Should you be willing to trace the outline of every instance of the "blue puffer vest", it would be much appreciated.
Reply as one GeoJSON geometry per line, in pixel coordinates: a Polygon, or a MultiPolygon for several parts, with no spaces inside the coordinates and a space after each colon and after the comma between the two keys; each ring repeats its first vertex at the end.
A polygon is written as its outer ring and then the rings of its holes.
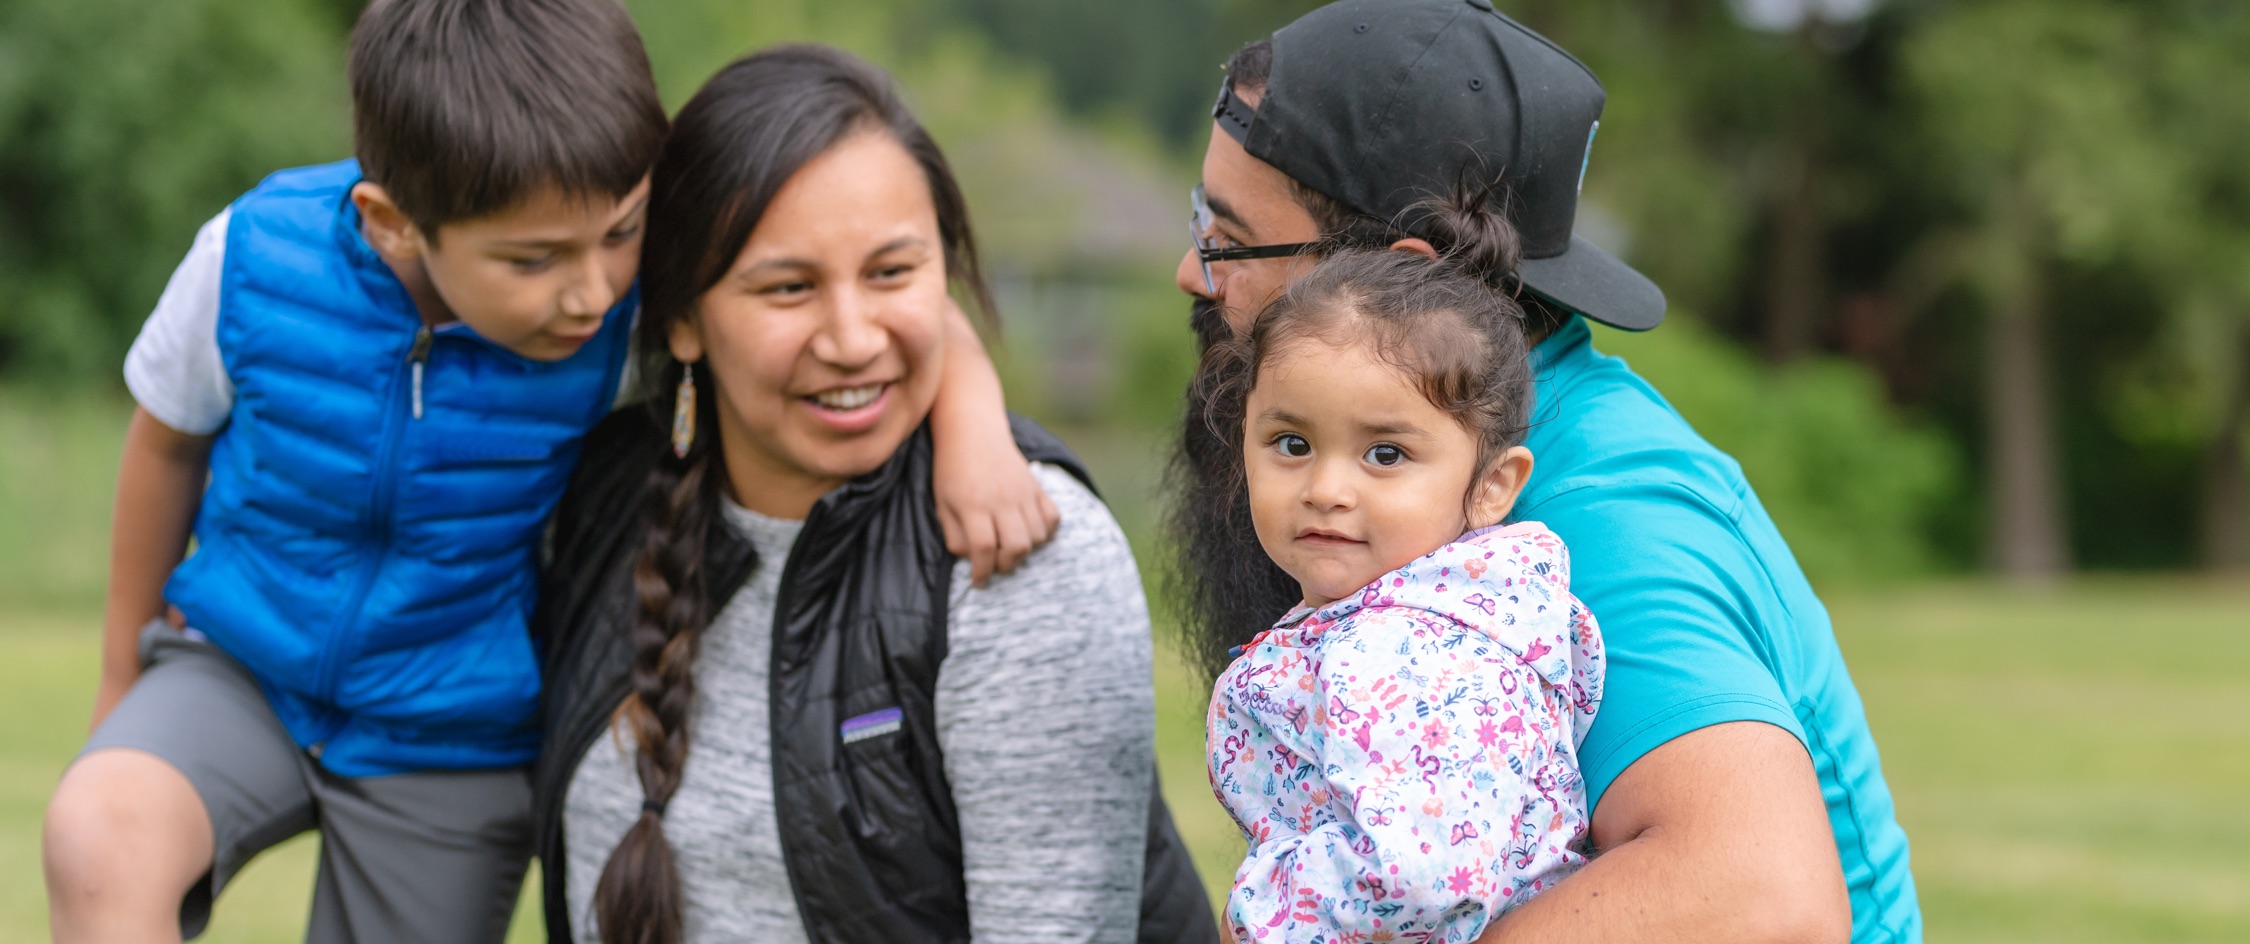
{"type": "Polygon", "coordinates": [[[361,177],[355,161],[277,172],[235,203],[228,226],[217,334],[236,398],[210,455],[211,478],[195,526],[197,549],[175,572],[165,593],[194,626],[253,671],[290,735],[333,773],[357,777],[421,770],[525,765],[536,755],[539,666],[528,632],[541,530],[576,465],[582,435],[609,411],[623,369],[635,297],[610,310],[604,328],[577,353],[554,364],[529,360],[482,339],[457,322],[427,330],[403,286],[364,240],[347,192],[361,177]]]}

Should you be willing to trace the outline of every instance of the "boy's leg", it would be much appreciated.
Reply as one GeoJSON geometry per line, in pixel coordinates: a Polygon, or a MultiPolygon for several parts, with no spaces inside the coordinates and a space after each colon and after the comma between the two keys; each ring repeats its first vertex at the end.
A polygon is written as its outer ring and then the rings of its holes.
{"type": "Polygon", "coordinates": [[[184,775],[163,759],[137,750],[118,748],[87,753],[67,770],[46,812],[43,847],[51,929],[54,941],[179,941],[181,902],[192,885],[211,868],[213,845],[211,828],[197,792],[184,775]]]}
{"type": "Polygon", "coordinates": [[[504,938],[532,851],[531,794],[527,770],[432,772],[353,779],[316,771],[322,854],[307,942],[314,944],[334,942],[414,941],[426,944],[491,944],[504,938]]]}
{"type": "Polygon", "coordinates": [[[299,753],[246,670],[214,647],[157,624],[142,634],[143,674],[64,776],[47,811],[44,848],[53,932],[56,941],[175,941],[201,933],[214,894],[256,852],[312,826],[312,793],[297,764],[299,753]]]}

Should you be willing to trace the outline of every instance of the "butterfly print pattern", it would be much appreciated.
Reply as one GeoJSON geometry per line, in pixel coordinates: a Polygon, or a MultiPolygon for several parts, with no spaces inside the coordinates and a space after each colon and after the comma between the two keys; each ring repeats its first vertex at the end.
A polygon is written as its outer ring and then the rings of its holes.
{"type": "Polygon", "coordinates": [[[1476,531],[1377,580],[1359,593],[1316,610],[1300,607],[1251,642],[1218,680],[1206,722],[1210,783],[1250,844],[1224,911],[1238,941],[1298,944],[1473,941],[1493,919],[1581,866],[1589,813],[1575,749],[1599,707],[1604,660],[1598,625],[1569,589],[1568,553],[1558,536],[1535,522],[1476,531]]]}

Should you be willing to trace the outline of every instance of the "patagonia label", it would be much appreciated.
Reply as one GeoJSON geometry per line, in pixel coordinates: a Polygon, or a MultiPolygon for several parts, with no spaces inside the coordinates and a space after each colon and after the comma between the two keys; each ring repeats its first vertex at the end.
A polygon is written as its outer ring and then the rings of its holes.
{"type": "Polygon", "coordinates": [[[849,718],[840,727],[842,743],[849,744],[900,731],[902,723],[902,710],[896,706],[849,718]]]}

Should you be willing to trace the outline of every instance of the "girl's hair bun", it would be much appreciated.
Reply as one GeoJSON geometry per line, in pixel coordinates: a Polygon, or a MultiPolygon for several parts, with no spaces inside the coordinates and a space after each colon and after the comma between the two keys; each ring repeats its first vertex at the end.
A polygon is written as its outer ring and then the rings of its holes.
{"type": "Polygon", "coordinates": [[[1416,203],[1406,212],[1414,230],[1421,231],[1439,253],[1442,261],[1459,273],[1497,289],[1508,287],[1521,260],[1521,241],[1518,231],[1505,216],[1507,192],[1500,179],[1476,183],[1465,177],[1446,194],[1432,196],[1416,203]]]}

